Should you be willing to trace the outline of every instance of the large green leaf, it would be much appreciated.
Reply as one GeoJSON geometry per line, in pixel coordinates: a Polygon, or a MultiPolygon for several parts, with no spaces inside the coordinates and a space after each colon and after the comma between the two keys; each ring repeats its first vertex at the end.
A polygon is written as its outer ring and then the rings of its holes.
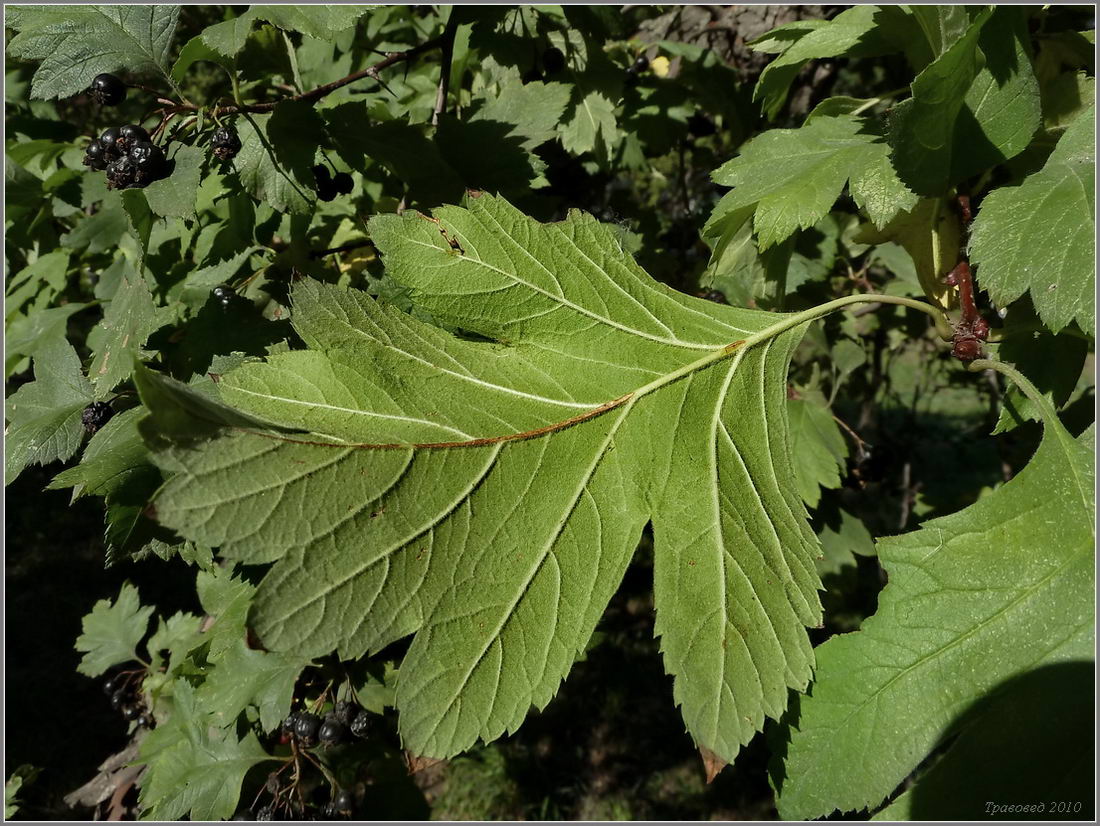
{"type": "Polygon", "coordinates": [[[1043,168],[1024,179],[1019,186],[994,190],[984,200],[974,222],[970,246],[971,260],[976,264],[979,283],[999,305],[1005,306],[1028,290],[1042,321],[1056,333],[1076,319],[1081,328],[1092,334],[1095,324],[1094,296],[1095,290],[1095,156],[1094,107],[1090,107],[1069,126],[1043,168]]]}
{"type": "Polygon", "coordinates": [[[781,242],[797,230],[811,226],[827,214],[850,178],[853,197],[881,227],[900,211],[912,208],[917,200],[899,181],[888,161],[888,146],[870,122],[848,115],[836,117],[816,117],[800,129],[770,130],[756,137],[742,147],[739,155],[715,171],[712,176],[717,183],[736,188],[719,204],[725,214],[756,204],[754,224],[762,249],[781,242]]]}
{"type": "Polygon", "coordinates": [[[7,43],[10,55],[39,61],[32,84],[32,95],[39,98],[67,97],[87,89],[92,78],[99,73],[126,70],[137,73],[155,71],[167,75],[167,62],[179,13],[179,5],[92,5],[14,6],[5,8],[5,25],[18,33],[7,43]]]}
{"type": "Polygon", "coordinates": [[[500,199],[484,194],[459,207],[373,219],[369,228],[391,276],[440,321],[483,339],[458,338],[360,294],[301,280],[293,293],[295,329],[311,349],[277,354],[221,377],[222,400],[276,427],[219,427],[229,413],[144,370],[136,374],[161,465],[173,476],[155,502],[160,521],[244,564],[276,563],[257,590],[252,622],[268,650],[357,657],[415,632],[397,687],[402,736],[413,753],[443,757],[516,728],[532,706],[544,707],[586,644],[648,521],[655,527],[657,630],[687,725],[699,746],[726,761],[810,679],[811,655],[804,627],[821,621],[813,559],[819,552],[792,477],[785,408],[787,364],[802,334],[784,316],[725,307],[681,295],[651,280],[619,246],[613,230],[575,212],[563,223],[539,225],[500,199]],[[204,419],[198,429],[180,405],[191,405],[204,419]],[[195,440],[208,427],[211,441],[195,440]]]}
{"type": "MultiPolygon", "coordinates": [[[[802,698],[785,759],[778,803],[783,817],[801,819],[876,806],[891,793],[937,744],[965,729],[964,712],[1000,684],[1043,665],[1092,659],[1094,643],[1094,469],[1092,429],[1075,441],[1050,413],[1044,438],[1032,460],[1012,481],[959,513],[927,522],[917,531],[878,542],[879,558],[890,578],[875,615],[864,622],[859,632],[830,639],[816,650],[818,664],[811,696],[802,698]]],[[[978,817],[976,812],[958,812],[956,818],[978,817]]]]}

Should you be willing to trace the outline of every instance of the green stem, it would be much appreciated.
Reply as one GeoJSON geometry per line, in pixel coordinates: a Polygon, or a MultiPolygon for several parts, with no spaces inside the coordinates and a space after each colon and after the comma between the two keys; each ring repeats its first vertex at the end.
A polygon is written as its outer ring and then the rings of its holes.
{"type": "Polygon", "coordinates": [[[906,297],[874,294],[853,294],[817,306],[798,313],[794,313],[740,341],[728,345],[657,379],[640,388],[631,395],[637,399],[737,352],[741,352],[775,337],[789,330],[822,317],[851,304],[868,303],[894,304],[919,310],[932,317],[941,336],[951,337],[952,333],[950,325],[945,315],[931,304],[906,297]]]}
{"type": "Polygon", "coordinates": [[[1061,423],[1054,407],[1050,400],[1040,392],[1030,380],[1015,368],[1004,362],[983,359],[970,362],[968,369],[973,372],[979,372],[989,369],[1001,373],[1010,379],[1036,407],[1046,426],[1051,427],[1060,427],[1061,423]]]}
{"type": "Polygon", "coordinates": [[[885,101],[894,99],[899,95],[907,92],[911,89],[908,85],[891,91],[877,97],[868,100],[851,112],[852,116],[860,115],[865,111],[885,101]]]}

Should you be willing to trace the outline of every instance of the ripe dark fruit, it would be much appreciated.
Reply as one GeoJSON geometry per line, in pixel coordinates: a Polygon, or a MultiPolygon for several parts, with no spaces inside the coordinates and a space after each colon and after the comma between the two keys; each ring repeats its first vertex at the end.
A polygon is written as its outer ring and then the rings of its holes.
{"type": "Polygon", "coordinates": [[[221,126],[214,130],[211,140],[212,153],[220,160],[229,160],[236,156],[242,146],[240,139],[235,129],[230,126],[221,126]]]}
{"type": "MultiPolygon", "coordinates": [[[[108,402],[94,402],[85,408],[82,414],[82,423],[86,431],[90,433],[95,433],[110,420],[115,413],[108,402]]],[[[108,684],[104,684],[104,692],[113,693],[121,689],[124,682],[119,676],[108,682],[114,686],[108,690],[108,684]]]]}
{"type": "Polygon", "coordinates": [[[91,83],[90,90],[92,97],[101,105],[114,106],[123,101],[126,95],[126,86],[119,78],[112,74],[103,73],[96,76],[91,83]]]}
{"type": "Polygon", "coordinates": [[[354,798],[351,792],[345,789],[341,789],[333,796],[332,804],[336,811],[341,813],[348,814],[353,810],[354,804],[354,798]]]}
{"type": "Polygon", "coordinates": [[[320,718],[316,715],[310,713],[302,712],[299,716],[295,726],[295,733],[300,740],[307,741],[312,741],[316,739],[321,723],[320,718]]]}
{"type": "Polygon", "coordinates": [[[647,57],[643,55],[640,55],[628,70],[628,74],[639,74],[649,68],[649,61],[647,57]]]}
{"type": "Polygon", "coordinates": [[[116,675],[116,676],[106,679],[102,685],[104,693],[109,696],[111,695],[120,688],[123,681],[121,675],[116,675]]]}
{"type": "Polygon", "coordinates": [[[688,129],[691,135],[695,137],[704,137],[712,135],[716,132],[716,127],[712,120],[704,114],[700,112],[695,112],[688,120],[688,129]]]}
{"type": "Polygon", "coordinates": [[[100,136],[98,140],[102,148],[104,158],[109,162],[118,159],[121,154],[116,144],[121,135],[121,130],[117,127],[108,127],[100,136]]]}
{"type": "Polygon", "coordinates": [[[162,150],[157,146],[145,140],[133,143],[129,152],[129,158],[136,168],[135,181],[138,185],[143,186],[162,177],[165,169],[166,159],[162,150]]]}
{"type": "Polygon", "coordinates": [[[564,69],[566,64],[565,57],[561,50],[555,47],[550,47],[542,54],[542,66],[547,76],[551,76],[560,72],[564,69]]]}
{"type": "MultiPolygon", "coordinates": [[[[285,718],[281,725],[281,732],[288,734],[293,734],[295,730],[297,722],[301,712],[294,711],[285,718]]],[[[229,287],[216,287],[213,292],[214,296],[220,298],[221,291],[226,291],[233,292],[229,287]]]]}
{"type": "MultiPolygon", "coordinates": [[[[213,297],[225,308],[230,307],[237,297],[236,291],[228,286],[221,285],[216,287],[212,290],[213,297]]],[[[302,714],[301,712],[294,712],[284,722],[284,726],[291,726],[290,731],[296,725],[302,714]]]]}
{"type": "Polygon", "coordinates": [[[153,728],[153,719],[151,715],[146,714],[142,714],[137,718],[136,722],[139,727],[148,728],[153,728]]]}
{"type": "Polygon", "coordinates": [[[108,189],[124,189],[137,184],[138,167],[130,160],[129,156],[125,156],[108,164],[106,171],[108,189]]]}
{"type": "Polygon", "coordinates": [[[364,710],[360,710],[353,719],[350,726],[351,733],[355,736],[362,739],[366,738],[371,725],[370,714],[364,710]]]}
{"type": "Polygon", "coordinates": [[[703,295],[703,299],[723,304],[728,304],[725,295],[721,292],[717,290],[710,290],[703,295]]]}
{"type": "Polygon", "coordinates": [[[120,710],[126,702],[128,698],[128,695],[125,689],[117,689],[111,696],[110,703],[113,710],[120,710]]]}
{"type": "Polygon", "coordinates": [[[83,165],[87,166],[94,170],[101,171],[106,169],[107,163],[102,146],[97,139],[91,142],[86,149],[83,161],[83,165]]]}
{"type": "Polygon", "coordinates": [[[122,705],[121,712],[125,720],[137,720],[142,714],[140,706],[130,703],[122,705]]]}
{"type": "Polygon", "coordinates": [[[135,145],[140,142],[149,142],[149,135],[145,129],[137,125],[130,124],[119,127],[119,136],[116,143],[120,153],[126,153],[135,145]]]}
{"type": "Polygon", "coordinates": [[[333,718],[345,726],[349,727],[356,714],[357,708],[354,703],[346,701],[340,701],[335,704],[333,714],[333,718]]]}
{"type": "Polygon", "coordinates": [[[328,168],[322,164],[314,165],[311,170],[319,187],[327,183],[330,183],[332,179],[328,168]]]}
{"type": "Polygon", "coordinates": [[[333,185],[337,193],[342,194],[350,194],[354,185],[352,177],[348,172],[338,172],[333,179],[333,185]]]}
{"type": "Polygon", "coordinates": [[[339,743],[343,738],[345,734],[345,727],[339,722],[334,719],[326,719],[319,729],[318,737],[321,742],[327,745],[333,745],[339,743]]]}

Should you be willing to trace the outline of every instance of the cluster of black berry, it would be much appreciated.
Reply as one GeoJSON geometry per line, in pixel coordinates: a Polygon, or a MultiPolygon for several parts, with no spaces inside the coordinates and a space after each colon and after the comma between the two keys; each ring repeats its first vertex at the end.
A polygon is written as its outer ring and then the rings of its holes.
{"type": "Polygon", "coordinates": [[[222,161],[230,160],[237,155],[242,147],[240,139],[235,129],[230,126],[219,126],[214,132],[211,138],[212,154],[222,161]]]}
{"type": "Polygon", "coordinates": [[[349,737],[366,738],[370,723],[370,714],[351,702],[341,701],[336,703],[332,711],[322,717],[306,711],[293,711],[282,723],[281,732],[284,743],[293,739],[302,747],[310,749],[319,743],[326,746],[333,746],[347,741],[349,737]]]}
{"type": "Polygon", "coordinates": [[[135,721],[139,727],[153,728],[153,715],[146,709],[144,703],[137,690],[140,680],[140,672],[124,672],[107,679],[103,684],[103,690],[110,698],[111,707],[122,714],[127,721],[135,721]]]}
{"type": "Polygon", "coordinates": [[[123,189],[134,186],[142,187],[165,176],[167,164],[163,151],[150,141],[150,135],[140,126],[131,124],[118,127],[110,127],[88,145],[82,164],[98,171],[106,171],[108,189],[123,189]]]}
{"type": "Polygon", "coordinates": [[[349,194],[353,187],[353,180],[350,174],[343,172],[337,172],[335,176],[331,175],[327,167],[319,164],[311,168],[317,184],[317,192],[320,199],[327,202],[333,200],[337,194],[349,194]]]}
{"type": "Polygon", "coordinates": [[[95,433],[107,423],[114,416],[114,411],[110,404],[106,402],[93,402],[82,411],[82,423],[86,431],[91,434],[95,433]]]}

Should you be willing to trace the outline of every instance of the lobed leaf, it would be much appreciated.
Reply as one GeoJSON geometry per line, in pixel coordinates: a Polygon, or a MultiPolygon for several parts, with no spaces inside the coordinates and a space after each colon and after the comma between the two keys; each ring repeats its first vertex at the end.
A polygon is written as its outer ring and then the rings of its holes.
{"type": "Polygon", "coordinates": [[[82,621],[82,633],[78,638],[75,645],[76,650],[84,654],[76,670],[90,677],[99,676],[115,665],[137,660],[136,647],[145,635],[153,607],[141,605],[138,589],[128,583],[124,583],[115,602],[100,599],[82,621]]]}
{"type": "Polygon", "coordinates": [[[1094,107],[1087,109],[1065,131],[1044,166],[1017,186],[994,190],[984,200],[974,222],[970,250],[979,283],[999,305],[1005,306],[1028,290],[1040,318],[1055,334],[1075,320],[1090,335],[1094,333],[1095,253],[1095,156],[1094,107]]]}
{"type": "Polygon", "coordinates": [[[179,14],[179,5],[156,4],[152,5],[83,6],[79,5],[33,6],[15,6],[6,8],[5,25],[18,33],[8,43],[8,52],[15,56],[41,61],[35,71],[31,89],[34,97],[43,99],[67,97],[85,91],[96,74],[124,70],[137,73],[153,71],[167,74],[167,61],[179,14]]]}
{"type": "Polygon", "coordinates": [[[302,280],[295,286],[293,324],[310,349],[277,354],[224,375],[218,386],[223,399],[261,425],[212,432],[211,442],[197,442],[180,404],[195,404],[181,388],[143,371],[137,375],[160,465],[172,476],[155,502],[160,521],[244,564],[275,563],[256,593],[251,622],[268,649],[309,657],[335,649],[349,659],[415,633],[396,687],[402,737],[414,754],[443,757],[516,728],[532,706],[544,707],[586,645],[648,521],[655,525],[657,628],[678,704],[697,743],[726,761],[809,680],[812,659],[804,626],[818,622],[816,543],[793,483],[785,407],[787,366],[801,331],[781,332],[783,316],[719,306],[681,295],[649,279],[620,247],[612,230],[577,212],[560,224],[537,224],[497,197],[482,194],[463,207],[371,219],[370,231],[391,276],[442,323],[476,334],[475,340],[456,337],[359,294],[302,280]],[[756,347],[737,343],[779,323],[756,347]]]}

